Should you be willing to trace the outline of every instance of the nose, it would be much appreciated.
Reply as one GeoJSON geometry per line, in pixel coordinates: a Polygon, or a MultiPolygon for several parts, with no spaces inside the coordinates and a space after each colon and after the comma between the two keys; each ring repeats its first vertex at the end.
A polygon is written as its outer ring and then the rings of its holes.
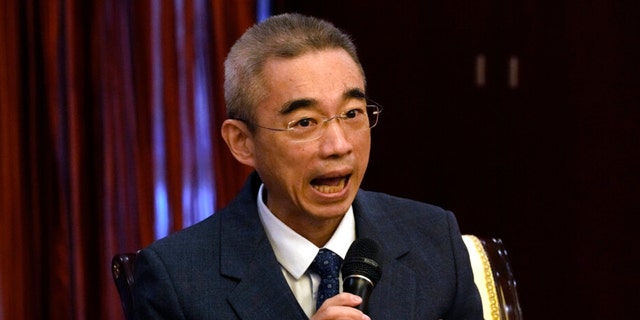
{"type": "Polygon", "coordinates": [[[320,152],[323,157],[332,157],[339,156],[350,153],[353,147],[349,139],[348,133],[345,129],[339,118],[336,117],[325,123],[325,129],[321,138],[320,152]]]}

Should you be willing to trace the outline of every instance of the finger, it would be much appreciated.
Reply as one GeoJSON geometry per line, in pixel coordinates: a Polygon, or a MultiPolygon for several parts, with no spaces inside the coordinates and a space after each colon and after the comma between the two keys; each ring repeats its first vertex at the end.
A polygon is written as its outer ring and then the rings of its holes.
{"type": "Polygon", "coordinates": [[[329,319],[339,319],[366,320],[370,320],[370,318],[355,307],[362,303],[362,298],[356,295],[348,293],[341,293],[331,298],[327,299],[317,311],[312,318],[312,320],[329,319]]]}
{"type": "Polygon", "coordinates": [[[359,296],[354,294],[343,292],[326,300],[322,305],[321,308],[325,306],[329,307],[332,306],[341,306],[356,307],[362,303],[362,298],[359,296]]]}

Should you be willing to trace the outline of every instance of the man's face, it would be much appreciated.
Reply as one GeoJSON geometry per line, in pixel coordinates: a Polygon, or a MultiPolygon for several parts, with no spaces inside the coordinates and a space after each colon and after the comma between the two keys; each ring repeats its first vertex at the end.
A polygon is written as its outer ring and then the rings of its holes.
{"type": "MultiPolygon", "coordinates": [[[[287,131],[274,131],[258,128],[253,137],[255,167],[267,188],[267,206],[281,220],[291,226],[302,223],[332,219],[339,221],[353,201],[362,181],[369,159],[371,138],[369,129],[354,131],[348,129],[335,118],[323,125],[321,136],[314,140],[302,142],[293,140],[287,131]]],[[[365,99],[353,93],[364,94],[364,80],[359,68],[350,56],[343,49],[327,49],[308,53],[295,58],[272,58],[265,64],[263,72],[267,96],[257,107],[255,120],[259,125],[274,128],[285,128],[290,121],[304,117],[329,118],[354,108],[364,107],[365,99]]]]}

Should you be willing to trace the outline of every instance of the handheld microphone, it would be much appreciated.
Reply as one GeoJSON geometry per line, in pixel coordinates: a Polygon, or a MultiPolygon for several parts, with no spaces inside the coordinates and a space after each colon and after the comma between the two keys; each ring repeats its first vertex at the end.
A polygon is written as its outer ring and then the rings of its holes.
{"type": "Polygon", "coordinates": [[[366,238],[354,240],[347,253],[341,268],[343,279],[343,291],[358,295],[364,300],[357,308],[367,315],[368,311],[368,299],[373,289],[381,277],[381,267],[378,261],[380,261],[379,256],[380,246],[376,241],[366,238]]]}

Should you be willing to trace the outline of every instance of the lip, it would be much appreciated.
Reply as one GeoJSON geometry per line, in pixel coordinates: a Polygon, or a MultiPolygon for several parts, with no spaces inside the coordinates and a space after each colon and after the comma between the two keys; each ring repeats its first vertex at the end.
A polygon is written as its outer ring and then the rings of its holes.
{"type": "Polygon", "coordinates": [[[318,194],[324,197],[338,197],[345,193],[348,189],[350,181],[351,175],[350,173],[338,174],[340,173],[335,173],[331,174],[326,174],[315,178],[311,180],[310,184],[313,190],[318,194]]]}

